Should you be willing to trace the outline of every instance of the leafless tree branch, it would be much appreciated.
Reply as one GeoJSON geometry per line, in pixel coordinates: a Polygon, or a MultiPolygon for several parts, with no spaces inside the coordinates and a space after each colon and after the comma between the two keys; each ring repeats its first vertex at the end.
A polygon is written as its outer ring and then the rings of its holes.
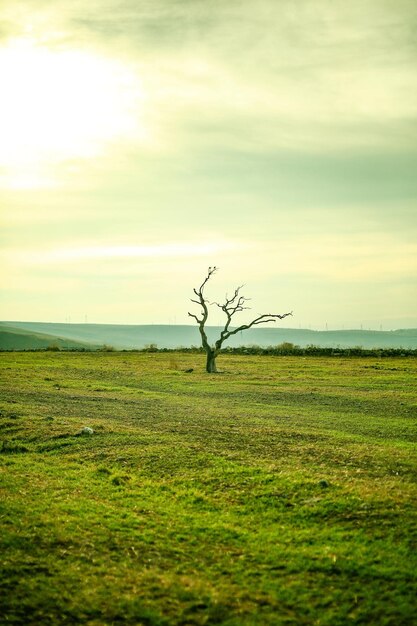
{"type": "Polygon", "coordinates": [[[275,322],[278,319],[283,319],[288,316],[292,316],[292,312],[281,314],[264,314],[257,317],[249,323],[230,330],[231,323],[235,314],[250,308],[244,305],[250,300],[239,293],[243,286],[237,287],[231,297],[226,294],[225,301],[223,304],[212,302],[226,314],[226,322],[218,340],[214,344],[214,346],[210,346],[205,330],[205,325],[208,318],[208,305],[211,303],[205,298],[204,289],[207,283],[218,268],[209,266],[207,275],[198,289],[194,288],[193,291],[197,298],[190,301],[202,307],[201,318],[194,314],[189,312],[188,315],[197,321],[202,340],[202,344],[207,354],[207,364],[206,368],[208,372],[216,372],[215,360],[223,344],[230,336],[259,324],[275,322]]]}

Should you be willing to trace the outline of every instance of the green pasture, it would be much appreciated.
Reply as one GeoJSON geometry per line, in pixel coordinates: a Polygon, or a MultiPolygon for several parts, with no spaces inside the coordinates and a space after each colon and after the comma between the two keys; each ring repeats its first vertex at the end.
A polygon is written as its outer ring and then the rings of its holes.
{"type": "Polygon", "coordinates": [[[218,358],[219,375],[205,374],[202,354],[109,352],[93,353],[0,353],[1,564],[0,623],[30,626],[82,625],[189,626],[206,625],[249,626],[374,624],[378,626],[411,626],[417,623],[417,453],[417,359],[409,357],[386,358],[288,357],[223,355],[218,358]],[[93,428],[93,435],[80,434],[83,427],[93,428]]]}

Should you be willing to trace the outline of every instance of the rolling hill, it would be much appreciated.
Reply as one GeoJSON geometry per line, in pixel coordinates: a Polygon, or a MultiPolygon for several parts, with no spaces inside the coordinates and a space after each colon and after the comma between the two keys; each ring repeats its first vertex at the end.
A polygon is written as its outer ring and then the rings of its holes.
{"type": "MultiPolygon", "coordinates": [[[[153,344],[160,348],[171,348],[197,346],[201,344],[197,326],[186,325],[128,325],[106,324],[78,324],[10,321],[0,323],[0,350],[42,349],[54,344],[66,349],[96,349],[105,344],[118,349],[140,349],[153,344]]],[[[400,348],[417,349],[417,329],[406,329],[391,331],[345,330],[331,331],[316,331],[305,329],[273,328],[253,328],[234,336],[225,344],[230,346],[257,345],[264,347],[290,342],[303,347],[310,345],[325,347],[400,348]]],[[[208,327],[207,332],[210,340],[217,338],[220,327],[208,327]]]]}
{"type": "Polygon", "coordinates": [[[83,342],[74,340],[67,337],[61,337],[56,335],[37,332],[2,324],[0,322],[0,350],[43,350],[47,349],[84,350],[93,350],[101,347],[89,342],[83,342]]]}

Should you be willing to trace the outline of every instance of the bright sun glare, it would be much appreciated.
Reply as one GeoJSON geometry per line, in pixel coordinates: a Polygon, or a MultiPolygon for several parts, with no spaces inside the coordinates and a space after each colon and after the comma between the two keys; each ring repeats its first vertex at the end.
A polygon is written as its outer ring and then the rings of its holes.
{"type": "Polygon", "coordinates": [[[144,138],[146,133],[141,119],[143,92],[137,75],[122,63],[84,51],[74,50],[52,50],[38,45],[29,39],[19,39],[0,49],[0,85],[1,89],[0,112],[0,180],[2,185],[11,188],[29,188],[46,186],[53,183],[55,165],[65,161],[81,158],[91,158],[101,154],[109,142],[134,136],[144,138]]]}

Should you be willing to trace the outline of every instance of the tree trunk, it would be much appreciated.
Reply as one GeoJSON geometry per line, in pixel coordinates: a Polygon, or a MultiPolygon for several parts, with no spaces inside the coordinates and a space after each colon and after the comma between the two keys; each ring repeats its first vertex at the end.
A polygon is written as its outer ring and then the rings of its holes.
{"type": "Polygon", "coordinates": [[[209,373],[217,373],[216,363],[216,359],[217,355],[216,351],[209,349],[211,350],[207,350],[207,352],[206,371],[209,373]]]}

